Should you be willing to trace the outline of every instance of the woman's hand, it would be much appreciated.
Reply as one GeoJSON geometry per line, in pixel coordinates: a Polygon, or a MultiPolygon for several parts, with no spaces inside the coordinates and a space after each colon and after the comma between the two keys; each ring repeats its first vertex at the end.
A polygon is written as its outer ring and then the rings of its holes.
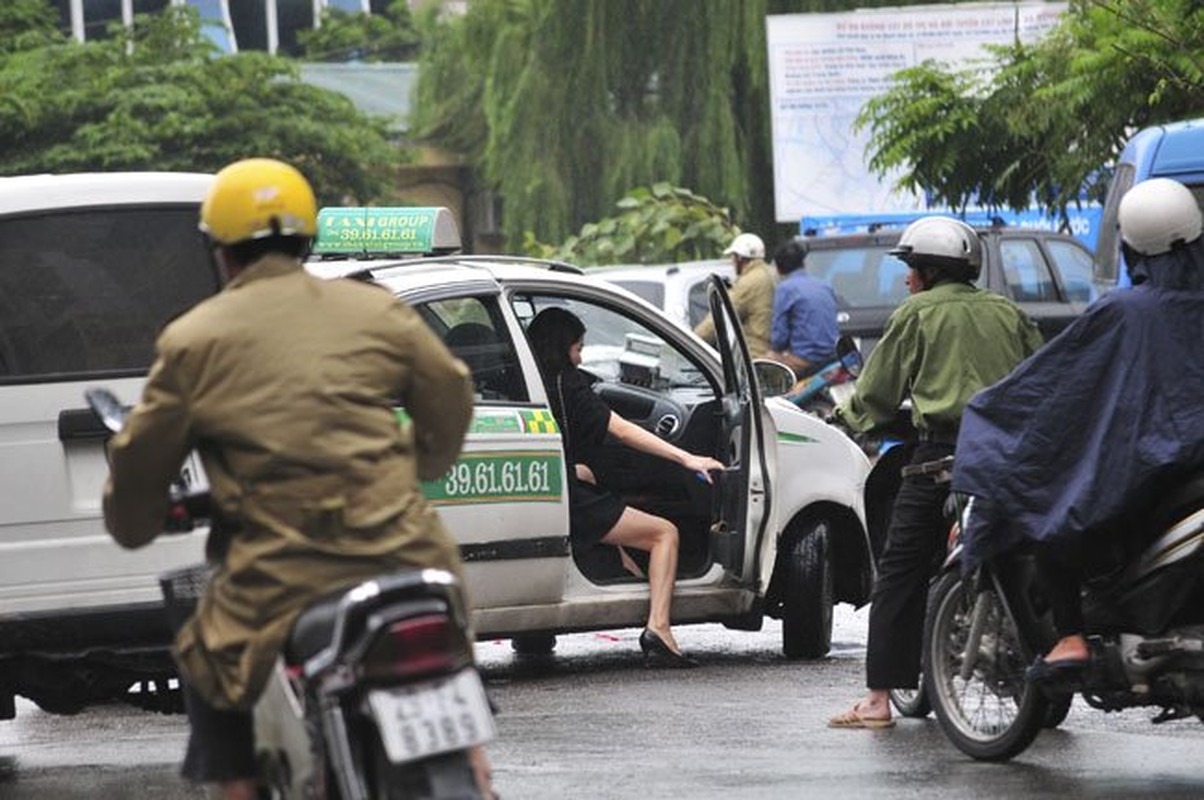
{"type": "Polygon", "coordinates": [[[726,469],[725,465],[714,458],[692,454],[687,454],[687,457],[683,460],[682,465],[687,469],[693,472],[708,483],[713,483],[711,472],[716,471],[722,472],[726,469]]]}
{"type": "Polygon", "coordinates": [[[578,481],[595,485],[597,484],[597,480],[592,470],[586,465],[581,463],[575,464],[575,471],[578,481]]]}

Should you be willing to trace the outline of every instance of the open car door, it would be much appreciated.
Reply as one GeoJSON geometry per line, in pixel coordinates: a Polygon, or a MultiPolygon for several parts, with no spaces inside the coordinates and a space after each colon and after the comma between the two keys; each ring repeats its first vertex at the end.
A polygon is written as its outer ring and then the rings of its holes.
{"type": "Polygon", "coordinates": [[[716,332],[717,348],[722,358],[724,383],[721,401],[722,417],[721,453],[716,456],[729,467],[717,479],[716,512],[711,531],[711,548],[715,558],[738,578],[747,583],[757,581],[759,547],[769,518],[770,481],[765,455],[763,407],[746,342],[726,288],[719,277],[711,275],[708,290],[708,300],[716,332]]]}

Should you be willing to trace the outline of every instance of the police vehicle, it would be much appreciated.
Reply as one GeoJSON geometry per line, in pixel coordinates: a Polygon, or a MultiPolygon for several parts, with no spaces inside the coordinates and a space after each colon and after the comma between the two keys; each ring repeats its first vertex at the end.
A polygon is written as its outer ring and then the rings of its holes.
{"type": "Polygon", "coordinates": [[[424,489],[459,542],[466,565],[478,636],[514,638],[517,649],[549,650],[557,632],[642,626],[647,615],[648,584],[623,569],[616,549],[606,545],[579,552],[570,542],[564,446],[523,330],[541,309],[558,305],[578,315],[587,327],[582,367],[597,379],[593,389],[614,411],[689,452],[712,455],[729,466],[712,487],[677,465],[614,444],[592,466],[599,482],[631,505],[670,518],[679,528],[681,548],[673,612],[674,624],[718,621],[736,628],[758,629],[766,615],[783,619],[783,649],[789,657],[817,657],[829,649],[833,602],[863,603],[868,599],[873,568],[862,495],[869,464],[860,449],[841,433],[766,390],[777,364],[752,362],[721,278],[712,278],[709,301],[720,335],[716,351],[632,292],[561,263],[499,256],[436,255],[407,260],[405,252],[449,253],[460,248],[455,225],[447,209],[323,209],[311,272],[328,278],[372,281],[413,306],[474,373],[475,415],[460,459],[445,476],[424,489]]]}

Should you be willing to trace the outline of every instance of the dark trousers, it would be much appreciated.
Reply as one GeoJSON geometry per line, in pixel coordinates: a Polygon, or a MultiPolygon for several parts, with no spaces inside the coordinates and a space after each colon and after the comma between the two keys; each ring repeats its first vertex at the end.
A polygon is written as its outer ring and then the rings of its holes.
{"type": "MultiPolygon", "coordinates": [[[[949,491],[948,484],[937,484],[929,475],[905,476],[894,503],[884,551],[879,561],[869,618],[866,667],[867,686],[871,689],[917,688],[921,665],[922,633],[929,582],[946,545],[950,522],[945,519],[943,509],[949,491]]],[[[953,445],[927,442],[918,445],[910,463],[915,464],[940,459],[953,453],[953,445]]]]}
{"type": "Polygon", "coordinates": [[[251,711],[227,711],[213,708],[181,678],[181,685],[191,729],[184,762],[181,771],[182,776],[195,783],[220,783],[242,779],[254,779],[257,775],[254,746],[253,716],[251,711]]]}
{"type": "Polygon", "coordinates": [[[1049,604],[1057,634],[1061,638],[1084,633],[1085,624],[1081,600],[1081,590],[1083,579],[1083,555],[1081,545],[1077,538],[1070,541],[1054,541],[1042,542],[1036,550],[1037,581],[1049,604]]]}

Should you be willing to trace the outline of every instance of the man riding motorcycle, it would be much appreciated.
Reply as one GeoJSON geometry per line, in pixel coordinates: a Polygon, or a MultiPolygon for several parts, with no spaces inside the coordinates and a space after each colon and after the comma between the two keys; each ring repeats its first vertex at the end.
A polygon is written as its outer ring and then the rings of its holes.
{"type": "MultiPolygon", "coordinates": [[[[835,421],[861,433],[894,421],[905,398],[911,400],[913,421],[919,441],[910,463],[917,465],[953,454],[963,408],[973,394],[1003,376],[1042,344],[1037,326],[1009,299],[974,286],[982,267],[982,243],[975,231],[960,220],[932,215],[913,222],[904,230],[892,254],[904,261],[923,288],[903,302],[890,317],[882,339],[870,355],[855,385],[855,393],[834,411],[835,421]]],[[[924,474],[904,478],[895,500],[874,587],[867,639],[866,674],[867,694],[846,711],[828,720],[830,728],[878,728],[892,725],[889,690],[917,687],[920,673],[922,629],[932,562],[945,540],[944,504],[948,488],[924,474]]]]}
{"type": "MultiPolygon", "coordinates": [[[[301,266],[317,228],[315,195],[305,178],[294,167],[269,159],[248,159],[221,169],[201,207],[200,229],[210,240],[225,289],[169,324],[161,334],[142,398],[110,445],[111,473],[103,495],[106,525],[119,544],[132,548],[147,544],[164,529],[170,484],[190,450],[198,451],[210,484],[215,517],[206,550],[217,569],[195,612],[178,633],[173,651],[182,675],[192,731],[183,771],[192,781],[221,783],[224,797],[253,797],[255,772],[251,708],[265,686],[278,653],[298,613],[322,595],[388,571],[409,566],[438,567],[462,576],[457,546],[423,496],[417,482],[442,475],[457,457],[472,413],[471,383],[466,367],[454,358],[416,313],[379,289],[353,281],[322,281],[307,274],[301,266]],[[400,400],[413,423],[405,429],[398,425],[393,406],[400,400]]],[[[476,754],[482,783],[486,771],[481,753],[476,754]]]]}
{"type": "Polygon", "coordinates": [[[1042,589],[1051,606],[1059,642],[1027,670],[1029,681],[1074,685],[1090,660],[1079,597],[1086,556],[1132,550],[1124,536],[1158,501],[1159,491],[1204,466],[1204,243],[1200,208],[1189,189],[1169,178],[1139,182],[1123,197],[1118,214],[1122,244],[1134,289],[1107,293],[1060,335],[1003,381],[977,395],[966,409],[959,435],[953,489],[976,497],[964,537],[966,570],[1025,541],[1037,542],[1042,589]]]}

